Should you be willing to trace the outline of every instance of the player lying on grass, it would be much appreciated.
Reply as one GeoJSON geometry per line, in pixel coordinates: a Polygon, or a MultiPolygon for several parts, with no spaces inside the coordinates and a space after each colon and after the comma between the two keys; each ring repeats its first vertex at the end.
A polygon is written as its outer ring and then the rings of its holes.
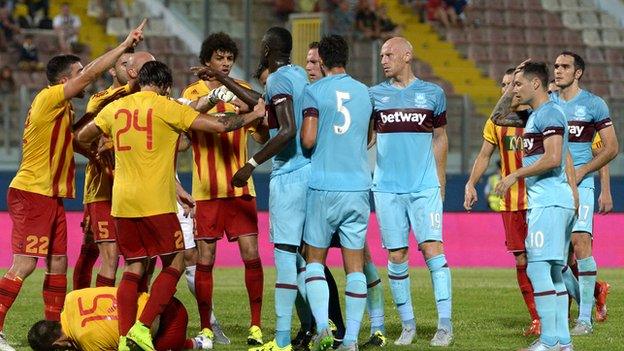
{"type": "MultiPolygon", "coordinates": [[[[119,341],[117,298],[116,300],[117,287],[100,287],[75,290],[67,295],[65,306],[62,312],[60,321],[50,321],[42,320],[35,323],[28,332],[28,342],[31,348],[36,351],[53,350],[117,350],[119,341]]],[[[152,326],[151,332],[154,339],[154,347],[158,350],[207,349],[209,344],[201,335],[191,339],[186,338],[188,315],[186,309],[178,299],[173,298],[152,326]]],[[[139,313],[144,309],[149,295],[144,293],[139,296],[137,304],[139,313]]]]}

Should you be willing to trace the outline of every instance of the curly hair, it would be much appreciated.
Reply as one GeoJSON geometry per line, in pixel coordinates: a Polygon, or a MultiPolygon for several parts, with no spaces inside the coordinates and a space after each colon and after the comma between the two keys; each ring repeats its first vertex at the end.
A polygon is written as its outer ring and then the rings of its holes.
{"type": "Polygon", "coordinates": [[[226,52],[232,54],[235,62],[238,55],[238,48],[236,44],[229,35],[223,32],[219,32],[211,34],[204,40],[202,44],[201,49],[199,56],[200,62],[203,64],[210,61],[212,56],[214,52],[221,51],[226,52]]]}

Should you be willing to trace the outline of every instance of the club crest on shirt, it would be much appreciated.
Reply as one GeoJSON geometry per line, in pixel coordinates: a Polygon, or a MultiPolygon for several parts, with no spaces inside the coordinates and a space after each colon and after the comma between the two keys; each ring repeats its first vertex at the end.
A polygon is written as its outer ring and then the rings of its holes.
{"type": "Polygon", "coordinates": [[[416,93],[415,96],[415,100],[414,100],[416,107],[426,107],[427,103],[426,95],[423,93],[416,93]]]}
{"type": "Polygon", "coordinates": [[[587,111],[586,106],[580,105],[576,105],[575,108],[574,112],[574,116],[576,119],[580,119],[586,117],[587,115],[587,111]]]}

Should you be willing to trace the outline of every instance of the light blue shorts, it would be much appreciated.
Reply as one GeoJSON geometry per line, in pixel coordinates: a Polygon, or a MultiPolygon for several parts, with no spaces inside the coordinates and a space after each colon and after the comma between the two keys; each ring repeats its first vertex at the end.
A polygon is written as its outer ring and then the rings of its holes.
{"type": "Polygon", "coordinates": [[[380,228],[383,246],[387,249],[395,249],[408,247],[410,225],[414,232],[418,244],[429,241],[437,241],[442,242],[442,203],[439,188],[430,188],[414,193],[398,194],[394,193],[374,192],[375,209],[380,228]]]}
{"type": "Polygon", "coordinates": [[[588,233],[593,236],[593,219],[595,199],[594,198],[594,188],[578,187],[579,197],[579,203],[578,216],[574,224],[572,232],[584,232],[588,233]]]}
{"type": "Polygon", "coordinates": [[[363,249],[366,241],[366,235],[370,211],[369,191],[340,192],[336,191],[326,191],[310,189],[308,195],[307,215],[305,223],[304,240],[307,244],[319,248],[329,248],[334,233],[338,232],[341,246],[348,249],[363,249]]]}
{"type": "Polygon", "coordinates": [[[289,173],[274,176],[270,179],[269,190],[270,190],[269,199],[270,241],[275,244],[284,244],[296,246],[300,246],[301,242],[306,215],[306,202],[310,172],[310,164],[289,173]]]}
{"type": "Polygon", "coordinates": [[[525,243],[528,262],[552,260],[566,262],[567,260],[572,227],[575,215],[574,210],[556,206],[550,206],[548,207],[540,207],[529,209],[527,213],[528,234],[525,243]]]}

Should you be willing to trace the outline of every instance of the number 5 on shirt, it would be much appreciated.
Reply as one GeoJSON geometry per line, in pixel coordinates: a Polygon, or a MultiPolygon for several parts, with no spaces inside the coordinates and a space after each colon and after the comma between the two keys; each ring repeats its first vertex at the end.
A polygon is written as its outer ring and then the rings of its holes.
{"type": "Polygon", "coordinates": [[[351,116],[349,111],[343,104],[345,100],[350,100],[350,94],[347,92],[336,91],[337,106],[337,110],[343,115],[345,120],[343,125],[339,126],[334,124],[334,132],[337,134],[343,134],[347,132],[350,126],[351,122],[351,116]]]}

